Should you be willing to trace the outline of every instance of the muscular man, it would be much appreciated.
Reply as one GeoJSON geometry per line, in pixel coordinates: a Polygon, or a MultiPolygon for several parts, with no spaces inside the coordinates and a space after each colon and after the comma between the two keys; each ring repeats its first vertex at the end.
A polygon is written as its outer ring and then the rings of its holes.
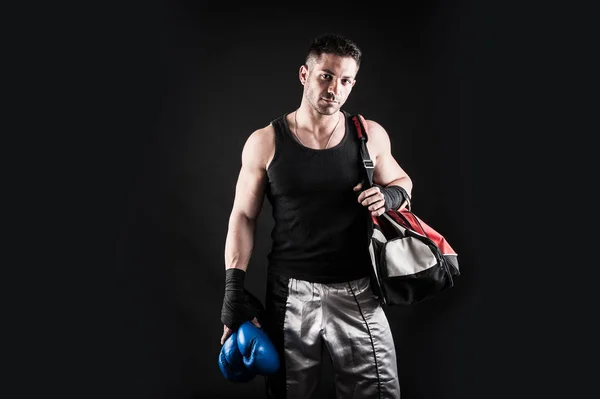
{"type": "Polygon", "coordinates": [[[326,350],[331,358],[338,398],[400,398],[394,342],[386,316],[370,285],[371,262],[368,250],[368,213],[379,215],[389,208],[399,208],[412,190],[412,181],[392,155],[389,136],[381,124],[366,118],[369,134],[368,149],[374,162],[374,187],[365,187],[360,157],[360,144],[348,113],[342,109],[355,84],[362,57],[361,49],[352,41],[334,33],[314,38],[309,48],[305,63],[299,68],[299,80],[303,87],[302,99],[297,110],[283,114],[268,125],[251,133],[242,150],[242,160],[225,246],[226,287],[222,315],[224,326],[222,344],[243,321],[250,320],[264,329],[277,349],[281,362],[278,372],[265,378],[268,398],[310,398],[318,383],[322,351],[326,350]],[[255,226],[266,195],[272,206],[274,223],[267,273],[266,311],[262,327],[244,294],[243,284],[254,243],[255,226]]]}

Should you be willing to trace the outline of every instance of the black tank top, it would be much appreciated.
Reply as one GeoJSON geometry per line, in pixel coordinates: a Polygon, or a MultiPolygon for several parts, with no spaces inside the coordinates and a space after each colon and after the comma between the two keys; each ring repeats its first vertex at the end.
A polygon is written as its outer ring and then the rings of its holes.
{"type": "Polygon", "coordinates": [[[344,111],[346,122],[345,135],[339,144],[328,149],[316,150],[301,145],[294,137],[283,115],[271,122],[275,132],[275,155],[267,170],[268,180],[267,197],[272,207],[274,225],[271,236],[273,245],[269,254],[269,271],[299,279],[322,283],[340,282],[367,276],[370,272],[370,258],[367,239],[368,211],[357,201],[358,193],[351,190],[363,178],[359,141],[348,113],[344,111]]]}

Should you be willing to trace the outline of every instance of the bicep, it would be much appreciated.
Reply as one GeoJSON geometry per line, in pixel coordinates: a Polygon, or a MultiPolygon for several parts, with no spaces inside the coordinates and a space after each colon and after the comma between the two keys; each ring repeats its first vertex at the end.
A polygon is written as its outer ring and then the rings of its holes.
{"type": "Polygon", "coordinates": [[[374,149],[369,148],[369,151],[375,153],[375,166],[373,178],[375,183],[382,186],[385,186],[394,181],[405,178],[409,178],[408,175],[396,160],[391,151],[391,143],[387,133],[378,123],[371,122],[372,126],[368,127],[371,131],[368,145],[374,149]]]}
{"type": "Polygon", "coordinates": [[[404,178],[408,177],[407,173],[405,172],[392,155],[391,153],[389,154],[381,154],[378,156],[373,178],[375,183],[382,186],[386,186],[393,181],[404,178]]]}
{"type": "Polygon", "coordinates": [[[236,185],[235,196],[232,213],[236,214],[240,214],[250,219],[256,219],[260,212],[263,202],[267,177],[264,159],[263,148],[257,137],[253,135],[247,141],[242,152],[242,163],[236,185]]]}

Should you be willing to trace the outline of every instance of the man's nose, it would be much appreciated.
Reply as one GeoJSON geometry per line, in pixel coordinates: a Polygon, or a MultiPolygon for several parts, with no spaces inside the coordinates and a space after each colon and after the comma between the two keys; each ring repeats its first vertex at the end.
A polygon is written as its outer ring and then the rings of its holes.
{"type": "Polygon", "coordinates": [[[338,95],[339,84],[337,80],[333,80],[329,85],[328,90],[328,92],[334,94],[336,98],[337,96],[338,98],[339,93],[338,95]]]}

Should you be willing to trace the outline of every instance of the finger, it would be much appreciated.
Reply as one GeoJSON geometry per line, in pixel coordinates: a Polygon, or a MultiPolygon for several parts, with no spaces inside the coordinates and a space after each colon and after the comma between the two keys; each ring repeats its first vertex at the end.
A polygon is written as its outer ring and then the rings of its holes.
{"type": "Polygon", "coordinates": [[[354,188],[353,186],[353,191],[357,191],[361,190],[362,186],[362,182],[360,183],[358,183],[354,188]]]}
{"type": "Polygon", "coordinates": [[[358,200],[361,204],[365,205],[369,205],[368,204],[364,204],[363,201],[368,198],[379,193],[381,193],[379,187],[375,186],[368,189],[359,194],[358,200]]]}
{"type": "Polygon", "coordinates": [[[222,336],[220,341],[221,345],[223,345],[227,339],[231,336],[231,333],[224,333],[223,336],[222,336]]]}
{"type": "Polygon", "coordinates": [[[256,317],[254,317],[254,320],[253,318],[252,322],[256,327],[261,328],[261,326],[256,317]]]}
{"type": "Polygon", "coordinates": [[[368,207],[368,209],[370,212],[372,216],[380,216],[386,212],[385,201],[380,201],[368,207]]]}
{"type": "Polygon", "coordinates": [[[377,210],[373,211],[371,211],[371,215],[374,216],[381,216],[384,212],[385,214],[385,207],[382,207],[377,210]]]}
{"type": "Polygon", "coordinates": [[[384,197],[383,193],[377,191],[370,195],[368,196],[360,203],[364,206],[368,206],[375,203],[380,201],[384,201],[384,197]]]}
{"type": "Polygon", "coordinates": [[[372,211],[377,211],[383,208],[384,210],[385,206],[385,202],[383,199],[372,203],[368,206],[368,210],[374,212],[372,211]]]}
{"type": "Polygon", "coordinates": [[[227,339],[232,333],[232,330],[230,329],[226,326],[224,326],[224,331],[220,342],[222,346],[227,339]]]}

